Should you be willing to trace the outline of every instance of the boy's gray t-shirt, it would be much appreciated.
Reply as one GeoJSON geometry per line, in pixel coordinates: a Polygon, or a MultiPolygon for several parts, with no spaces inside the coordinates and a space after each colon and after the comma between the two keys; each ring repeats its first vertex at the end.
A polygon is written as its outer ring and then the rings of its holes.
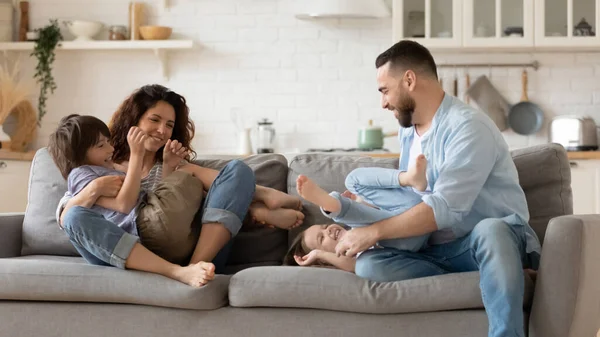
{"type": "MultiPolygon", "coordinates": [[[[75,196],[91,182],[100,177],[111,175],[117,175],[124,176],[126,173],[113,169],[109,169],[104,167],[98,166],[85,165],[72,170],[68,177],[67,182],[68,194],[75,196]]],[[[136,221],[139,208],[146,195],[146,193],[141,188],[136,205],[131,212],[127,214],[102,207],[96,204],[90,208],[92,210],[104,216],[104,218],[114,223],[130,234],[138,236],[136,221]]]]}

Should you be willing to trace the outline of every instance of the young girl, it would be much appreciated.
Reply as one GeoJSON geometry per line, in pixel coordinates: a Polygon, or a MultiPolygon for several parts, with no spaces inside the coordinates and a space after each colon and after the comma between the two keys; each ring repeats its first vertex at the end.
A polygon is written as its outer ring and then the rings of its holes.
{"type": "MultiPolygon", "coordinates": [[[[402,213],[422,202],[422,194],[427,192],[428,187],[426,175],[427,161],[423,155],[419,155],[409,170],[405,172],[391,169],[371,167],[354,169],[346,178],[346,185],[347,191],[341,194],[337,192],[328,193],[306,176],[300,175],[297,179],[297,190],[300,196],[320,207],[323,214],[338,223],[342,223],[352,227],[363,227],[402,213]]],[[[415,237],[386,240],[381,240],[378,245],[407,251],[417,251],[425,247],[429,234],[415,237]]]]}
{"type": "Polygon", "coordinates": [[[338,224],[320,224],[311,226],[304,231],[298,234],[292,243],[290,248],[284,258],[284,265],[311,266],[311,265],[322,266],[332,266],[339,269],[355,273],[356,258],[344,256],[337,256],[335,252],[335,247],[339,241],[347,232],[346,228],[338,224]]]}

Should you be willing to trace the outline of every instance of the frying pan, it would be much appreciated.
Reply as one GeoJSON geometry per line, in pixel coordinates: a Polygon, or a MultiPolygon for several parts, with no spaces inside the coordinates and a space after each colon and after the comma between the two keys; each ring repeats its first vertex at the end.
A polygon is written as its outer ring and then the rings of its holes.
{"type": "Polygon", "coordinates": [[[522,73],[522,94],[521,101],[510,108],[508,115],[508,123],[515,132],[522,135],[529,135],[538,132],[542,127],[544,116],[543,112],[539,106],[533,103],[529,102],[527,91],[528,78],[527,71],[524,69],[522,73]]]}

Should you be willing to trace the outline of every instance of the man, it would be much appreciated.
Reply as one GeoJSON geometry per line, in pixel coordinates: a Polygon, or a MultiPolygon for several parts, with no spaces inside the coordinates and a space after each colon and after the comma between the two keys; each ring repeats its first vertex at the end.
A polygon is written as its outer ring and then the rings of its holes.
{"type": "Polygon", "coordinates": [[[435,62],[428,49],[415,42],[402,40],[376,58],[377,78],[383,108],[393,111],[400,124],[399,139],[401,144],[400,171],[405,171],[419,154],[423,153],[428,161],[427,177],[431,191],[423,195],[422,202],[401,214],[366,227],[353,229],[336,245],[336,254],[353,256],[382,240],[412,237],[431,233],[428,245],[417,252],[408,252],[387,248],[367,251],[358,258],[356,266],[357,275],[377,281],[395,281],[458,272],[479,271],[482,297],[488,316],[490,337],[524,336],[523,314],[524,268],[538,269],[540,245],[536,234],[528,224],[529,216],[525,195],[519,184],[517,171],[505,141],[494,123],[485,115],[444,92],[438,81],[435,62]]]}

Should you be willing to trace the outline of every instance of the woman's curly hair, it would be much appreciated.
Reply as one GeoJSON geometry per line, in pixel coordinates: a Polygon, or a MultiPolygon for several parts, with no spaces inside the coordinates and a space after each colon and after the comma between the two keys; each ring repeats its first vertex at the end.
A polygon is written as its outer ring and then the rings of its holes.
{"type": "MultiPolygon", "coordinates": [[[[191,141],[195,133],[195,127],[193,122],[189,117],[189,110],[184,97],[174,92],[163,86],[156,84],[144,86],[136,90],[127,98],[124,101],[113,115],[109,124],[111,135],[111,142],[114,148],[113,161],[119,163],[129,160],[130,152],[127,140],[127,135],[131,127],[137,126],[141,118],[147,111],[155,106],[158,102],[163,101],[169,104],[174,108],[175,114],[175,123],[171,139],[179,141],[185,147],[190,151],[191,159],[195,158],[196,153],[191,146],[191,141]]],[[[158,150],[156,154],[156,161],[162,161],[164,147],[158,150]]]]}

